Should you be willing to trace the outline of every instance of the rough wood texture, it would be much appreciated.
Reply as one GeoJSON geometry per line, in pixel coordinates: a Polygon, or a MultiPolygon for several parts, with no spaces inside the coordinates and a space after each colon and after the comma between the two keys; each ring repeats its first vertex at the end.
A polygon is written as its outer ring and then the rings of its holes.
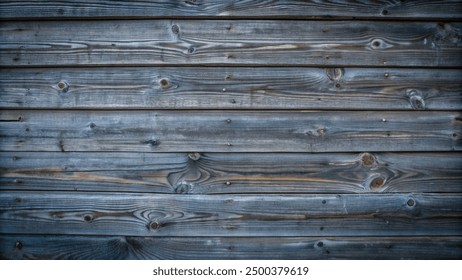
{"type": "Polygon", "coordinates": [[[258,0],[228,0],[224,1],[208,0],[189,0],[185,1],[159,0],[154,2],[148,1],[111,1],[81,0],[77,1],[73,0],[49,1],[40,0],[30,1],[11,1],[3,0],[0,4],[0,18],[6,19],[25,18],[54,18],[58,19],[69,18],[122,18],[185,17],[189,18],[196,17],[250,17],[254,18],[263,17],[283,17],[324,18],[328,19],[337,18],[366,18],[389,19],[460,19],[462,15],[462,2],[458,0],[447,0],[443,1],[427,0],[399,1],[376,1],[368,0],[358,1],[346,0],[324,1],[306,1],[286,0],[280,1],[258,0]]]}
{"type": "Polygon", "coordinates": [[[258,153],[108,153],[101,152],[87,153],[77,153],[5,152],[0,154],[0,190],[32,190],[51,191],[66,190],[131,192],[192,194],[297,193],[341,193],[410,192],[462,192],[462,157],[460,153],[350,153],[346,154],[330,153],[315,154],[293,153],[286,154],[258,153]]]}
{"type": "Polygon", "coordinates": [[[114,236],[110,237],[98,236],[49,236],[0,235],[0,259],[152,259],[290,259],[458,259],[462,258],[462,238],[458,236],[452,237],[344,237],[340,238],[330,237],[211,237],[184,238],[172,237],[130,237],[114,236]]]}
{"type": "Polygon", "coordinates": [[[378,112],[365,111],[359,112],[293,111],[224,111],[46,111],[36,111],[23,110],[0,112],[0,151],[128,151],[151,152],[323,152],[402,151],[443,151],[462,150],[462,118],[459,112],[378,112]]]}
{"type": "Polygon", "coordinates": [[[22,192],[10,191],[5,193],[0,193],[0,233],[17,234],[59,234],[104,235],[141,236],[332,236],[398,236],[459,235],[462,229],[462,194],[378,194],[294,195],[213,195],[181,195],[105,193],[53,192],[22,192]]]}
{"type": "Polygon", "coordinates": [[[169,65],[176,64],[199,65],[333,65],[389,66],[458,67],[462,66],[462,23],[412,22],[325,21],[236,20],[231,22],[219,20],[148,20],[126,21],[109,20],[107,21],[63,21],[58,24],[54,21],[43,21],[3,22],[0,28],[0,65],[7,66],[74,65],[169,65]]]}
{"type": "Polygon", "coordinates": [[[163,68],[145,67],[128,68],[124,67],[110,68],[74,68],[4,69],[0,70],[0,108],[78,108],[93,109],[97,108],[152,109],[315,109],[396,110],[462,110],[462,70],[427,69],[365,68],[260,68],[256,72],[255,68],[195,67],[167,67],[163,68]]]}

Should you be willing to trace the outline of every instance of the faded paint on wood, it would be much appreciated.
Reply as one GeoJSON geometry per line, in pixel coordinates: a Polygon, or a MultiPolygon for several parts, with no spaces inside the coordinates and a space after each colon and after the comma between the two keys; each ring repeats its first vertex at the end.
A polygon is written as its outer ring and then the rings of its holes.
{"type": "Polygon", "coordinates": [[[425,194],[373,194],[275,195],[163,195],[111,193],[99,193],[39,192],[20,192],[10,191],[0,194],[0,233],[17,234],[63,234],[96,235],[149,236],[340,236],[419,236],[438,235],[445,236],[458,235],[462,229],[462,193],[441,194],[437,193],[425,194]]]}
{"type": "Polygon", "coordinates": [[[58,24],[54,21],[41,21],[3,22],[0,28],[0,65],[5,66],[111,65],[268,65],[379,66],[430,67],[462,67],[462,23],[415,22],[319,21],[241,20],[230,21],[214,20],[141,20],[133,21],[109,20],[107,21],[63,21],[58,24]]]}
{"type": "Polygon", "coordinates": [[[360,112],[324,111],[161,111],[39,111],[22,110],[0,112],[0,151],[109,151],[154,152],[330,152],[395,151],[443,151],[462,150],[462,118],[459,112],[384,112],[364,111],[360,112]]]}
{"type": "Polygon", "coordinates": [[[145,237],[48,235],[44,236],[36,235],[0,235],[0,259],[72,259],[173,259],[273,259],[460,259],[462,255],[462,240],[461,236],[443,237],[439,236],[425,237],[315,237],[195,237],[191,238],[183,237],[145,237]]]}
{"type": "Polygon", "coordinates": [[[118,153],[95,152],[90,153],[56,152],[49,153],[35,152],[0,152],[0,190],[30,190],[53,191],[65,190],[160,193],[196,194],[297,193],[365,193],[388,192],[408,193],[415,192],[462,192],[462,157],[460,153],[322,153],[315,154],[295,153],[282,154],[266,153],[118,153]]]}
{"type": "Polygon", "coordinates": [[[418,110],[462,110],[462,70],[435,69],[359,68],[262,68],[257,70],[253,68],[199,67],[156,67],[112,68],[34,68],[6,69],[0,70],[0,108],[76,108],[95,109],[100,108],[149,109],[289,109],[418,110]]]}

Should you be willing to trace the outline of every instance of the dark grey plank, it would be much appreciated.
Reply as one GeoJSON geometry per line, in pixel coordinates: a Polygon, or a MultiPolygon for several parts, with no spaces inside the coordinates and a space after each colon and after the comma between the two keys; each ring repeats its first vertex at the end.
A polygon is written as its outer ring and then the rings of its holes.
{"type": "Polygon", "coordinates": [[[6,66],[75,65],[176,65],[180,64],[195,65],[318,65],[372,66],[457,67],[462,66],[462,23],[411,22],[327,21],[233,20],[139,20],[133,21],[109,20],[107,21],[63,21],[58,24],[54,21],[21,21],[3,22],[0,28],[0,65],[6,66]]]}
{"type": "Polygon", "coordinates": [[[4,69],[0,70],[0,108],[119,108],[136,109],[140,108],[161,109],[249,109],[257,108],[272,109],[326,109],[423,110],[462,110],[462,70],[433,69],[359,68],[262,68],[257,71],[253,68],[195,67],[175,67],[157,68],[151,67],[74,68],[4,69]]]}
{"type": "Polygon", "coordinates": [[[287,154],[257,153],[112,153],[99,152],[89,153],[2,152],[0,156],[0,190],[32,190],[51,191],[64,190],[129,192],[197,194],[268,193],[364,193],[387,192],[462,192],[462,157],[460,153],[323,153],[319,154],[291,153],[287,154]]]}
{"type": "Polygon", "coordinates": [[[63,152],[80,151],[199,152],[336,152],[389,151],[443,151],[460,150],[462,146],[462,118],[460,112],[382,112],[372,111],[352,112],[338,111],[332,112],[316,111],[151,111],[41,111],[20,110],[20,111],[0,111],[0,151],[59,151],[63,152]]]}
{"type": "Polygon", "coordinates": [[[162,195],[114,193],[24,192],[0,192],[0,233],[17,234],[58,234],[91,235],[156,236],[351,236],[396,236],[459,235],[462,229],[462,194],[398,194],[290,195],[162,195]]]}
{"type": "Polygon", "coordinates": [[[0,259],[7,259],[138,259],[239,259],[425,259],[462,259],[462,240],[461,236],[445,237],[350,237],[214,237],[157,237],[87,236],[66,236],[0,235],[0,259]]]}
{"type": "Polygon", "coordinates": [[[427,0],[399,1],[374,1],[370,0],[360,1],[345,0],[325,1],[306,1],[286,0],[280,1],[258,0],[233,1],[200,0],[178,1],[164,0],[152,1],[109,1],[81,0],[76,2],[71,0],[51,1],[38,0],[32,1],[11,1],[3,0],[0,4],[0,17],[4,19],[25,18],[54,18],[58,19],[67,18],[114,18],[119,17],[123,18],[146,17],[208,17],[215,16],[224,18],[233,17],[293,17],[316,18],[374,18],[385,19],[389,18],[410,19],[458,19],[462,17],[461,0],[447,0],[443,1],[427,0]]]}

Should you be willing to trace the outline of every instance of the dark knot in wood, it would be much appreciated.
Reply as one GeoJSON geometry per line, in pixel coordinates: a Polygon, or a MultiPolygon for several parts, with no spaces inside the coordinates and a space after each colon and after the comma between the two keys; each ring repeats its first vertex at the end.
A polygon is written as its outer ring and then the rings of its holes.
{"type": "Polygon", "coordinates": [[[381,177],[376,177],[378,178],[373,179],[370,185],[371,190],[372,189],[376,189],[381,187],[382,186],[383,186],[385,180],[381,177]]]}
{"type": "Polygon", "coordinates": [[[373,166],[375,162],[375,160],[374,156],[368,153],[364,153],[361,157],[361,161],[364,166],[369,167],[373,166]]]}
{"type": "Polygon", "coordinates": [[[409,200],[408,198],[407,204],[410,208],[411,207],[415,206],[415,200],[411,198],[409,200]]]}
{"type": "Polygon", "coordinates": [[[196,161],[199,159],[200,159],[201,155],[201,154],[196,152],[192,152],[188,154],[188,157],[193,160],[196,161]]]}

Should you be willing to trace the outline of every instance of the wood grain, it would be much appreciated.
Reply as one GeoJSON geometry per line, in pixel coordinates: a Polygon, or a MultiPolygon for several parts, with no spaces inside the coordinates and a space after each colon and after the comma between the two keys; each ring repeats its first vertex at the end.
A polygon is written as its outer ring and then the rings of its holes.
{"type": "Polygon", "coordinates": [[[462,259],[462,240],[461,236],[447,237],[351,237],[204,237],[145,237],[101,236],[5,235],[0,235],[0,259],[68,259],[72,260],[99,259],[107,260],[120,259],[144,259],[153,260],[162,259],[185,260],[198,259],[355,259],[451,259],[462,259]]]}
{"type": "Polygon", "coordinates": [[[40,111],[0,111],[0,151],[59,151],[63,152],[78,151],[183,152],[346,152],[379,151],[443,151],[462,150],[462,118],[460,112],[379,112],[365,111],[359,112],[293,111],[144,111],[40,111]]]}
{"type": "Polygon", "coordinates": [[[73,152],[54,152],[50,153],[34,152],[2,152],[0,156],[0,190],[25,190],[56,191],[62,190],[162,193],[195,194],[292,193],[365,193],[388,192],[462,192],[462,157],[460,153],[325,153],[317,154],[295,153],[209,153],[115,153],[95,152],[91,153],[73,152]]]}
{"type": "Polygon", "coordinates": [[[462,227],[462,194],[441,194],[437,193],[425,194],[382,194],[280,195],[182,195],[107,193],[53,192],[22,192],[11,191],[0,193],[0,233],[11,234],[63,234],[86,235],[157,236],[349,236],[424,236],[433,235],[452,236],[460,234],[462,227]]]}
{"type": "Polygon", "coordinates": [[[374,1],[370,0],[360,1],[345,0],[325,1],[306,1],[286,0],[280,1],[258,0],[233,0],[229,1],[203,0],[175,1],[166,0],[150,1],[109,1],[81,0],[77,2],[72,0],[50,1],[11,1],[3,0],[0,4],[0,14],[3,19],[26,18],[53,18],[57,19],[70,18],[130,18],[185,17],[189,18],[196,17],[218,17],[222,18],[247,17],[257,18],[264,17],[292,18],[296,17],[311,18],[366,18],[389,19],[458,19],[462,18],[461,1],[457,0],[447,0],[443,1],[427,0],[399,1],[374,1]]]}
{"type": "Polygon", "coordinates": [[[462,70],[434,69],[356,68],[260,68],[256,72],[254,68],[230,67],[104,67],[100,68],[40,68],[0,69],[0,108],[34,108],[111,109],[117,108],[130,109],[281,109],[406,110],[462,110],[462,70]]]}
{"type": "Polygon", "coordinates": [[[0,66],[6,66],[119,65],[286,65],[327,66],[332,65],[361,66],[448,67],[462,67],[462,23],[410,22],[328,21],[235,20],[231,22],[220,20],[179,20],[146,20],[126,21],[118,20],[96,21],[63,21],[58,24],[54,21],[11,21],[2,23],[0,30],[0,66]]]}

